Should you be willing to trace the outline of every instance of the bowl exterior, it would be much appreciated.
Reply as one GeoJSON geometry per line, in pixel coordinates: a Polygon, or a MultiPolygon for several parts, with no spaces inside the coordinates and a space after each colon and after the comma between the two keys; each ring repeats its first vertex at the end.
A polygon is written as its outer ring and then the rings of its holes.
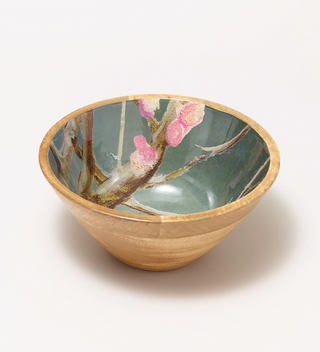
{"type": "Polygon", "coordinates": [[[80,223],[108,252],[121,261],[136,268],[152,271],[167,271],[183,267],[195,261],[207,253],[223,240],[249,213],[260,200],[262,196],[242,207],[228,213],[197,220],[170,222],[165,221],[151,222],[139,221],[124,217],[120,217],[91,210],[71,201],[62,194],[57,192],[64,204],[80,223]]]}

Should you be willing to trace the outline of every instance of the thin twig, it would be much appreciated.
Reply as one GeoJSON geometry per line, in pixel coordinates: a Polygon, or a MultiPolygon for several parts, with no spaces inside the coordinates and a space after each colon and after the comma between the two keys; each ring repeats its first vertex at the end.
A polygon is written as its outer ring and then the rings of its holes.
{"type": "Polygon", "coordinates": [[[237,200],[241,198],[247,193],[249,192],[250,188],[251,187],[253,183],[256,179],[261,173],[270,160],[270,157],[268,157],[266,161],[264,163],[258,170],[251,180],[250,181],[245,187],[238,197],[237,200]]]}
{"type": "Polygon", "coordinates": [[[120,171],[122,168],[122,162],[121,164],[122,154],[123,144],[124,136],[125,120],[126,102],[127,101],[123,101],[122,103],[121,116],[120,127],[119,140],[117,160],[117,171],[120,171]]]}
{"type": "Polygon", "coordinates": [[[62,164],[63,162],[60,157],[59,151],[54,144],[52,140],[50,144],[50,149],[53,155],[56,162],[57,168],[57,176],[60,182],[65,186],[68,188],[70,188],[70,183],[68,177],[67,179],[63,173],[63,169],[62,164]]]}
{"type": "Polygon", "coordinates": [[[125,202],[122,204],[132,209],[134,209],[149,215],[153,215],[172,216],[177,215],[177,214],[154,209],[154,208],[147,206],[144,205],[140,203],[132,197],[125,202]]]}
{"type": "Polygon", "coordinates": [[[144,189],[156,187],[160,186],[177,177],[183,174],[192,167],[202,161],[216,155],[221,154],[231,148],[237,143],[248,133],[251,128],[248,124],[239,134],[228,142],[221,145],[210,148],[205,149],[213,151],[208,155],[203,155],[195,159],[190,163],[186,166],[171,173],[165,176],[159,175],[154,176],[150,181],[151,182],[141,185],[139,189],[144,189]]]}
{"type": "Polygon", "coordinates": [[[60,164],[60,162],[59,157],[60,157],[59,155],[59,151],[53,142],[54,141],[51,141],[50,146],[50,148],[56,160],[58,160],[60,164]]]}
{"type": "Polygon", "coordinates": [[[238,142],[243,136],[247,134],[251,127],[248,124],[240,133],[229,141],[225,143],[218,146],[208,147],[204,147],[197,145],[196,146],[200,148],[204,151],[209,151],[212,153],[209,155],[214,155],[223,153],[225,151],[230,148],[238,142]]]}

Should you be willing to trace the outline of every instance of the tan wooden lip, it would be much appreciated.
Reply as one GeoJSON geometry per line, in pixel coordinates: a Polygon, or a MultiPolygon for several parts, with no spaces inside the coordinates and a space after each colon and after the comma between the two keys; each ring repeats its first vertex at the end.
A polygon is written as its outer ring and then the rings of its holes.
{"type": "Polygon", "coordinates": [[[263,195],[271,186],[275,180],[279,171],[280,163],[280,155],[276,144],[267,131],[256,122],[240,112],[219,104],[205,100],[196,98],[177,95],[165,94],[144,94],[138,95],[126,96],[104,100],[81,108],[67,115],[54,125],[46,134],[40,146],[39,155],[39,161],[43,174],[54,189],[73,202],[88,209],[111,216],[135,221],[154,222],[181,222],[206,219],[232,212],[250,203],[263,195]],[[251,192],[242,198],[224,206],[215,209],[202,212],[182,215],[170,216],[158,216],[134,214],[107,208],[96,204],[85,199],[77,195],[63,185],[54,174],[49,164],[48,153],[51,140],[61,127],[67,123],[68,121],[82,113],[101,106],[119,102],[126,100],[151,99],[153,98],[171,99],[192,101],[201,103],[220,111],[230,114],[242,120],[251,126],[263,139],[266,143],[270,154],[270,164],[267,174],[261,183],[251,192]]]}

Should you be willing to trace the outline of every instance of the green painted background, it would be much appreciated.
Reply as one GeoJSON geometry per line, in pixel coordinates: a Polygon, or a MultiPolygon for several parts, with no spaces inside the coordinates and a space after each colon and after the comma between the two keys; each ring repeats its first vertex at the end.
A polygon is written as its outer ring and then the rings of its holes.
{"type": "MultiPolygon", "coordinates": [[[[157,188],[137,191],[134,196],[139,202],[159,210],[183,214],[203,211],[219,207],[237,199],[244,188],[269,156],[267,147],[263,140],[254,130],[250,130],[248,134],[232,148],[223,154],[212,157],[196,165],[183,175],[157,188]]],[[[195,146],[211,147],[227,142],[235,136],[246,126],[244,122],[230,115],[206,106],[203,122],[195,127],[191,131],[177,147],[169,147],[157,175],[161,174],[165,175],[188,164],[196,157],[207,153],[195,146]]],[[[96,108],[94,112],[94,128],[93,132],[94,152],[97,162],[109,173],[115,172],[117,162],[118,141],[120,128],[121,102],[96,108]]],[[[151,139],[151,134],[146,119],[140,115],[139,108],[131,101],[127,101],[122,164],[128,163],[131,153],[135,151],[133,139],[136,135],[144,135],[149,143],[151,139]]],[[[70,176],[71,190],[75,193],[78,177],[83,164],[74,153],[70,169],[70,176]]],[[[160,109],[156,111],[155,117],[160,121],[168,103],[167,99],[160,99],[160,109]]],[[[58,149],[62,146],[63,139],[63,128],[56,135],[53,140],[58,149]]],[[[261,181],[267,172],[267,166],[256,180],[252,188],[253,190],[261,181]]],[[[56,175],[57,166],[50,150],[49,155],[50,164],[56,175]]],[[[136,211],[121,205],[115,209],[136,213],[136,211]]],[[[79,127],[78,142],[82,145],[81,127],[79,127]]]]}

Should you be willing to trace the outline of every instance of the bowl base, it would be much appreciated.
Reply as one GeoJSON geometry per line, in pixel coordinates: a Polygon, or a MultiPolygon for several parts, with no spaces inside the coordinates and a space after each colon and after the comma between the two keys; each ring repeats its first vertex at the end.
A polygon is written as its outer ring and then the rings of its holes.
{"type": "Polygon", "coordinates": [[[180,268],[192,263],[206,254],[224,239],[243,219],[237,221],[231,225],[215,231],[204,234],[189,237],[167,238],[139,238],[127,235],[114,234],[101,229],[78,218],[78,220],[89,233],[111,254],[116,258],[126,264],[139,269],[150,271],[168,271],[180,268]]]}

